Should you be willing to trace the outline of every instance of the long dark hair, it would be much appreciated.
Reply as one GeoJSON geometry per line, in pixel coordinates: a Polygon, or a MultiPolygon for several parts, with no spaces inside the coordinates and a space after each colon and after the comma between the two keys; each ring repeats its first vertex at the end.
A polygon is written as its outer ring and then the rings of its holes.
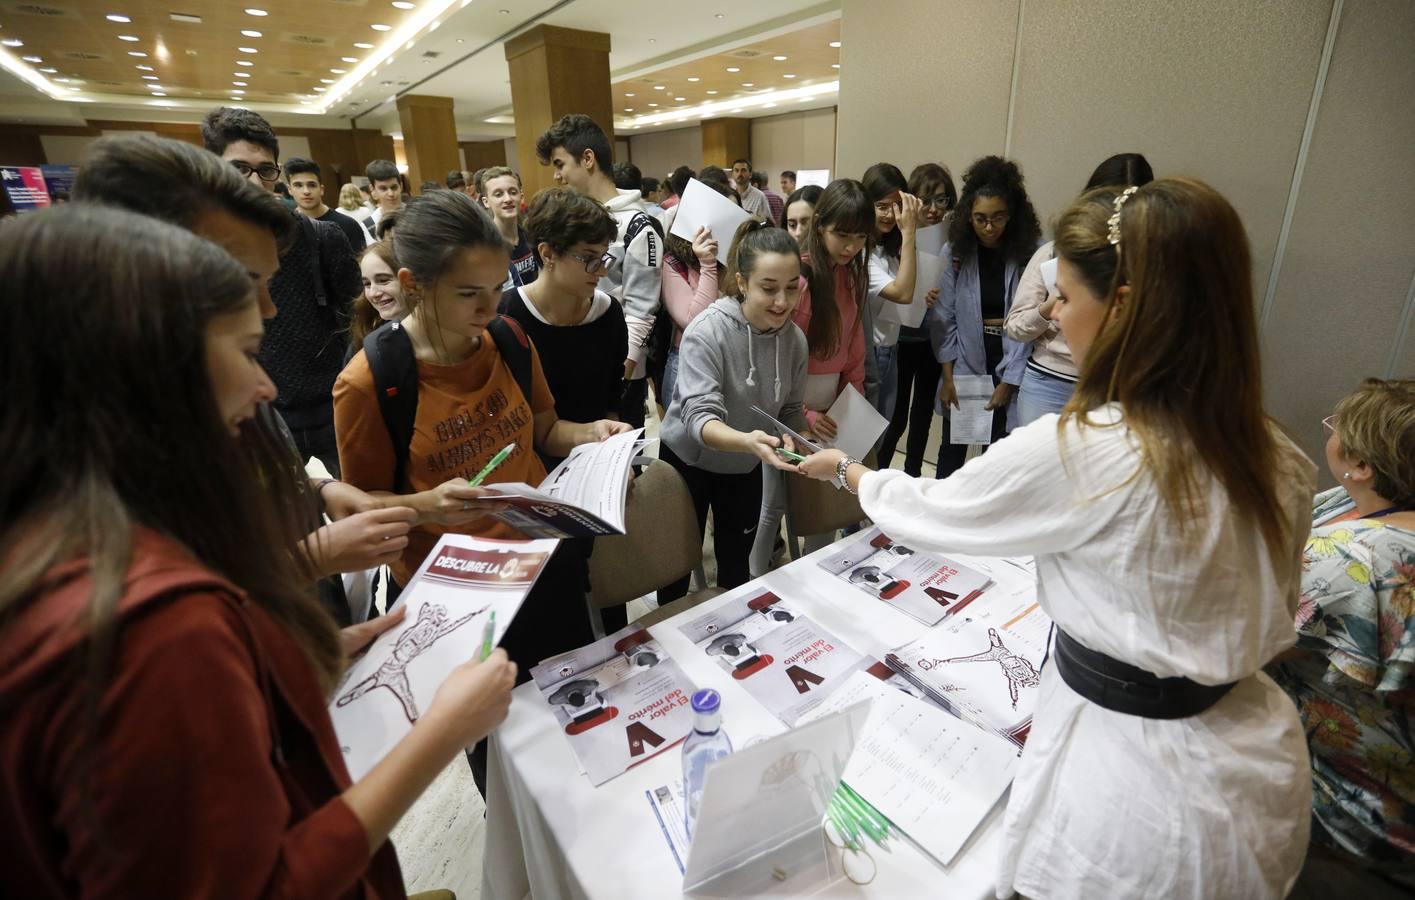
{"type": "Polygon", "coordinates": [[[0,249],[0,273],[12,299],[0,360],[5,384],[31,387],[12,391],[0,408],[0,455],[6,461],[0,496],[4,578],[0,583],[0,624],[50,589],[46,574],[62,563],[85,559],[94,585],[86,613],[86,670],[95,711],[116,644],[115,609],[124,592],[136,528],[148,528],[183,544],[196,560],[244,590],[252,602],[282,624],[306,653],[326,688],[333,684],[343,660],[335,625],[314,596],[316,573],[296,548],[308,531],[308,482],[298,465],[286,465],[273,431],[253,420],[235,440],[220,415],[206,365],[206,329],[212,319],[256,303],[248,273],[222,249],[182,229],[144,216],[91,204],[74,204],[28,217],[8,228],[0,249]]]}
{"type": "Polygon", "coordinates": [[[741,301],[745,295],[745,284],[750,278],[761,255],[769,253],[779,253],[800,258],[800,250],[794,239],[783,229],[762,220],[753,218],[741,223],[735,232],[729,252],[722,292],[741,301]],[[741,286],[737,282],[737,275],[741,276],[741,286]]]}
{"type": "MultiPolygon", "coordinates": [[[[812,223],[803,252],[809,263],[806,273],[811,295],[811,315],[807,333],[809,352],[816,359],[827,359],[835,354],[843,337],[841,320],[835,297],[833,263],[823,241],[823,233],[826,228],[848,233],[873,234],[875,223],[873,206],[860,182],[850,179],[838,179],[827,186],[814,208],[812,223]]],[[[866,277],[865,260],[860,254],[849,265],[851,282],[856,288],[856,295],[853,299],[857,304],[862,300],[866,277]]]]}
{"type": "MultiPolygon", "coordinates": [[[[907,192],[908,184],[900,170],[893,164],[882,162],[872,165],[865,173],[861,181],[865,192],[872,205],[877,203],[898,192],[907,192]]],[[[882,236],[876,236],[874,227],[870,231],[871,239],[869,244],[883,248],[885,254],[898,259],[903,238],[898,225],[882,236]]]]}
{"type": "Polygon", "coordinates": [[[975,161],[964,175],[962,192],[949,227],[949,243],[953,257],[966,262],[975,256],[978,244],[971,220],[975,201],[979,197],[998,197],[1006,204],[1009,218],[999,247],[1005,259],[1024,266],[1036,250],[1041,237],[1040,223],[1026,192],[1022,172],[1015,163],[998,156],[988,156],[975,161]]]}
{"type": "Polygon", "coordinates": [[[1111,156],[1098,165],[1091,175],[1085,187],[1085,191],[1108,186],[1142,186],[1154,180],[1154,173],[1147,159],[1140,153],[1119,153],[1111,156]]]}

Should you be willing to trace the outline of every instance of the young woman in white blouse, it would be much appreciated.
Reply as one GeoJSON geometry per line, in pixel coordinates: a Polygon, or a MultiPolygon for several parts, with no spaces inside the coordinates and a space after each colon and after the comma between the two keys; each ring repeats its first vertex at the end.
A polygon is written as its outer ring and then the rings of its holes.
{"type": "Polygon", "coordinates": [[[1038,601],[1057,626],[1030,734],[1009,799],[996,892],[1048,898],[1141,897],[1284,897],[1302,865],[1309,827],[1311,789],[1307,749],[1297,711],[1261,668],[1292,644],[1301,548],[1308,531],[1315,468],[1264,415],[1248,243],[1238,215],[1222,196],[1197,180],[1165,179],[1140,188],[1089,191],[1061,216],[1056,229],[1059,298],[1054,315],[1081,367],[1076,391],[1061,415],[1043,415],[943,481],[912,478],[898,471],[873,472],[829,449],[800,464],[804,473],[858,490],[864,511],[892,538],[924,551],[1036,556],[1038,601]]]}

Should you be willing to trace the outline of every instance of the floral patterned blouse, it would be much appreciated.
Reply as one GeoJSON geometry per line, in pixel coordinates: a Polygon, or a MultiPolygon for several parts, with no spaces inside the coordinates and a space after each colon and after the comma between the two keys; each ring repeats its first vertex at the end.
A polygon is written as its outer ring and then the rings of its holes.
{"type": "Polygon", "coordinates": [[[1314,815],[1324,828],[1312,830],[1314,841],[1335,843],[1347,851],[1397,871],[1401,881],[1415,877],[1415,745],[1410,717],[1415,713],[1415,531],[1390,526],[1377,519],[1349,519],[1334,512],[1331,493],[1317,496],[1318,522],[1306,546],[1297,621],[1299,650],[1313,651],[1270,667],[1270,673],[1296,702],[1306,730],[1313,765],[1314,815]]]}

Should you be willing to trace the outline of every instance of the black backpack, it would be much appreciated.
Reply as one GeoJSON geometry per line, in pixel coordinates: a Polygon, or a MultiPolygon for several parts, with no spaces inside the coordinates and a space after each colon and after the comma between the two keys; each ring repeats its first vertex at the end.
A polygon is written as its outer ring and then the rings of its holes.
{"type": "MultiPolygon", "coordinates": [[[[381,414],[393,445],[395,456],[393,491],[400,494],[407,488],[405,474],[418,403],[418,375],[413,347],[405,330],[397,323],[390,323],[385,327],[377,328],[364,338],[363,347],[373,378],[381,414]]],[[[520,324],[508,316],[499,316],[488,325],[487,330],[525,399],[530,405],[532,394],[532,363],[530,342],[520,324]]]]}

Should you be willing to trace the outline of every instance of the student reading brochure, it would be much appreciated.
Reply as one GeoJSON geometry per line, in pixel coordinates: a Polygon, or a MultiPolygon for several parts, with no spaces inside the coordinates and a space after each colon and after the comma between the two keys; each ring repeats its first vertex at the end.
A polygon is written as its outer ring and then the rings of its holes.
{"type": "Polygon", "coordinates": [[[335,691],[329,709],[352,780],[361,779],[413,726],[450,670],[499,642],[556,547],[556,540],[504,541],[444,533],[399,598],[406,611],[404,621],[377,638],[362,657],[353,662],[335,691]]]}
{"type": "Polygon", "coordinates": [[[679,744],[692,728],[693,714],[689,701],[695,686],[647,630],[632,625],[580,649],[545,660],[531,671],[533,681],[555,713],[556,720],[593,785],[598,786],[633,767],[679,744]]]}
{"type": "Polygon", "coordinates": [[[992,583],[988,576],[960,563],[943,557],[917,552],[888,538],[877,528],[872,527],[818,564],[828,572],[927,625],[936,624],[956,609],[965,605],[992,583]]]}
{"type": "Polygon", "coordinates": [[[774,594],[752,586],[725,603],[679,627],[682,633],[711,657],[749,693],[788,726],[793,725],[799,717],[822,702],[851,673],[873,663],[807,617],[798,613],[774,594]]]}

